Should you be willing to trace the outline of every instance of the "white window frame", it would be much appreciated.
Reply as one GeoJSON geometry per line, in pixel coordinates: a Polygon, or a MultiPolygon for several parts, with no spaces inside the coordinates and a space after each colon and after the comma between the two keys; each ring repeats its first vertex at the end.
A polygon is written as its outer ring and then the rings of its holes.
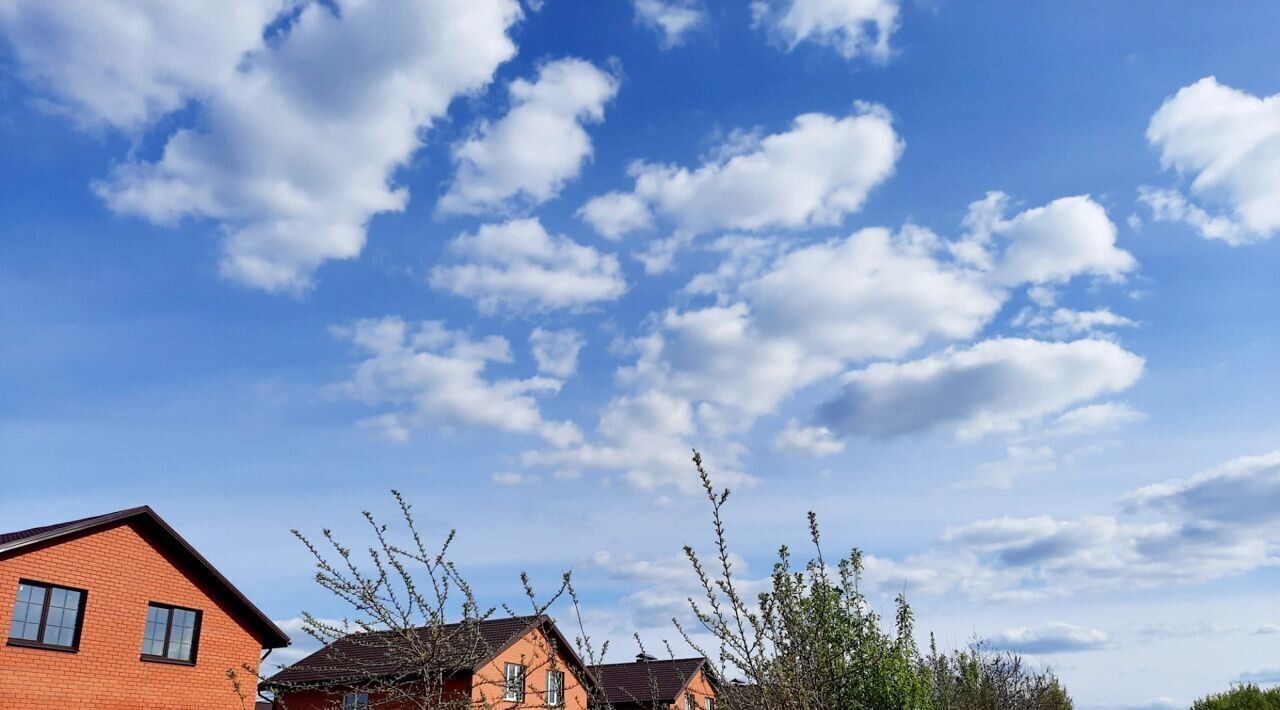
{"type": "Polygon", "coordinates": [[[705,710],[714,710],[714,700],[710,697],[706,697],[704,700],[704,704],[705,710]]]}
{"type": "Polygon", "coordinates": [[[523,702],[525,693],[525,666],[520,664],[506,663],[504,670],[504,701],[513,702],[523,702]]]}
{"type": "Polygon", "coordinates": [[[697,705],[695,695],[691,692],[687,691],[685,694],[685,700],[686,710],[697,710],[697,705]]]}
{"type": "Polygon", "coordinates": [[[368,710],[368,693],[349,693],[344,696],[342,706],[343,710],[368,710]]]}
{"type": "Polygon", "coordinates": [[[552,670],[548,670],[545,702],[548,707],[558,707],[564,705],[564,687],[565,675],[562,671],[552,670]]]}

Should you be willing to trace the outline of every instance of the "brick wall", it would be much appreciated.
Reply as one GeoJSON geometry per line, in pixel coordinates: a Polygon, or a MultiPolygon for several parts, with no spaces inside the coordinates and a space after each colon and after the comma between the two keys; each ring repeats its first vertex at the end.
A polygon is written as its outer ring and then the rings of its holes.
{"type": "MultiPolygon", "coordinates": [[[[242,710],[225,671],[247,664],[256,671],[261,652],[259,641],[210,596],[200,583],[178,568],[130,524],[122,524],[0,560],[0,644],[8,637],[19,578],[84,589],[88,592],[78,653],[0,645],[0,708],[32,707],[48,710],[141,710],[242,710]],[[148,602],[154,601],[203,611],[197,658],[194,667],[140,661],[148,602]]],[[[255,679],[241,671],[250,708],[254,707],[255,679]]]]}

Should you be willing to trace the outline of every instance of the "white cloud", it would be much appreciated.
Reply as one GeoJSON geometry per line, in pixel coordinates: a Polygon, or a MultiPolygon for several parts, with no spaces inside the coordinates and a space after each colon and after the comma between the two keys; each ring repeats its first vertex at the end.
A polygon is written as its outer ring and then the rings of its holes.
{"type": "Polygon", "coordinates": [[[429,279],[432,286],[475,301],[482,312],[488,314],[504,311],[544,311],[580,308],[597,302],[615,300],[625,292],[626,287],[617,258],[577,243],[565,236],[548,234],[537,219],[527,218],[504,223],[483,225],[475,232],[460,235],[450,242],[447,250],[459,263],[435,266],[429,279]]]}
{"type": "Polygon", "coordinates": [[[787,422],[786,426],[775,435],[773,446],[775,451],[792,454],[800,454],[820,457],[840,452],[844,449],[844,443],[837,438],[829,428],[818,426],[802,427],[797,420],[792,419],[787,422]]]}
{"type": "Polygon", "coordinates": [[[511,109],[498,122],[481,124],[474,136],[458,145],[453,152],[457,171],[449,190],[439,201],[440,212],[477,214],[539,204],[556,196],[568,180],[576,177],[592,153],[591,141],[582,124],[603,121],[605,106],[618,92],[618,79],[584,60],[569,58],[543,64],[534,83],[520,78],[510,84],[511,109]]]}
{"type": "Polygon", "coordinates": [[[1198,230],[1205,239],[1224,241],[1232,245],[1240,245],[1253,240],[1243,229],[1241,225],[1229,217],[1212,215],[1200,207],[1190,202],[1178,190],[1153,188],[1149,186],[1141,186],[1139,190],[1139,200],[1151,210],[1153,220],[1159,222],[1180,222],[1188,224],[1198,230]]]}
{"type": "Polygon", "coordinates": [[[1165,510],[1196,519],[1225,524],[1259,524],[1280,523],[1280,451],[1259,456],[1241,457],[1187,479],[1167,482],[1145,487],[1132,494],[1127,503],[1134,508],[1165,510]]]}
{"type": "MultiPolygon", "coordinates": [[[[690,453],[694,445],[693,436],[697,431],[694,421],[694,409],[690,402],[656,390],[650,390],[638,394],[618,396],[603,409],[596,430],[596,442],[559,450],[529,451],[521,456],[525,465],[550,467],[558,471],[595,470],[621,471],[628,482],[639,489],[650,490],[670,484],[690,494],[702,489],[690,460],[690,453]]],[[[753,485],[756,479],[734,468],[738,451],[734,448],[700,440],[696,443],[719,468],[715,479],[723,486],[753,485]]]]}
{"type": "Polygon", "coordinates": [[[832,48],[847,59],[865,56],[880,62],[887,61],[890,55],[890,37],[898,27],[900,9],[898,0],[754,0],[751,5],[754,26],[765,28],[773,38],[790,51],[802,42],[809,41],[832,48]]]}
{"type": "Polygon", "coordinates": [[[880,363],[847,374],[839,395],[819,408],[819,417],[828,427],[847,435],[886,437],[922,431],[946,425],[955,428],[959,437],[974,438],[988,433],[1016,431],[1024,424],[1102,395],[1125,390],[1142,374],[1144,360],[1113,343],[1096,340],[1080,340],[1064,343],[1004,338],[985,341],[966,349],[954,349],[907,363],[880,363]]]}
{"type": "Polygon", "coordinates": [[[1195,196],[1230,210],[1230,216],[1214,216],[1199,206],[1190,203],[1176,191],[1148,189],[1140,196],[1152,209],[1154,219],[1188,222],[1208,238],[1240,244],[1267,238],[1280,231],[1280,94],[1261,98],[1219,83],[1214,77],[1207,77],[1176,92],[1152,117],[1146,134],[1149,143],[1160,151],[1161,166],[1191,177],[1190,190],[1195,196]]]}
{"type": "Polygon", "coordinates": [[[506,487],[515,487],[537,483],[541,480],[539,476],[513,472],[498,472],[491,475],[491,479],[494,483],[506,487]]]}
{"type": "MultiPolygon", "coordinates": [[[[719,237],[708,249],[722,256],[718,266],[691,279],[683,290],[689,295],[713,296],[713,303],[668,309],[649,317],[650,330],[627,343],[636,359],[619,370],[619,381],[639,394],[664,397],[689,412],[688,430],[670,441],[679,451],[689,439],[727,441],[747,430],[759,417],[772,413],[795,392],[836,375],[852,365],[907,355],[934,344],[967,341],[980,335],[1019,285],[999,277],[1012,247],[993,243],[994,225],[1036,222],[1060,241],[1071,237],[1071,226],[1090,231],[1078,240],[1096,245],[1095,257],[1069,260],[1075,274],[1060,268],[1051,273],[1054,283],[1065,283],[1072,275],[1095,275],[1131,258],[1115,259],[1114,230],[1101,229],[1105,240],[1096,244],[1095,204],[1084,197],[1061,210],[1038,208],[1004,219],[1004,197],[975,204],[975,210],[986,207],[983,221],[969,220],[973,230],[962,241],[947,241],[927,229],[908,224],[896,233],[884,228],[865,228],[843,238],[794,247],[784,239],[738,234],[719,237]],[[1085,221],[1071,218],[1078,208],[1091,214],[1085,221]],[[1065,225],[1042,226],[1064,215],[1065,225]]],[[[940,357],[964,372],[949,373],[926,385],[979,388],[941,407],[925,396],[915,409],[917,420],[906,428],[916,432],[944,422],[960,427],[965,434],[1012,429],[1100,395],[1129,387],[1143,361],[1111,343],[1092,340],[1061,344],[1009,340],[980,345],[969,355],[950,350],[940,357]],[[958,366],[961,361],[983,358],[993,361],[958,366]]],[[[806,432],[798,425],[778,435],[777,446],[814,445],[828,450],[837,445],[830,436],[853,433],[820,416],[806,432]]],[[[1009,243],[1054,241],[1017,233],[1007,237],[1009,243]]],[[[880,364],[880,368],[925,368],[928,362],[911,365],[880,364]]],[[[895,411],[885,422],[909,415],[895,411]]],[[[1041,278],[1043,268],[1028,277],[1041,278]]]]}
{"type": "Polygon", "coordinates": [[[1116,246],[1117,231],[1103,207],[1085,195],[1057,199],[1044,206],[1026,210],[1011,218],[1004,217],[1010,200],[1004,193],[992,192],[984,200],[971,204],[965,223],[970,232],[956,247],[957,256],[990,270],[995,281],[1001,285],[1062,283],[1080,275],[1090,275],[1118,281],[1137,266],[1132,255],[1116,246]],[[997,236],[1003,249],[993,254],[989,248],[997,236]]]}
{"type": "Polygon", "coordinates": [[[390,317],[377,320],[362,320],[347,328],[334,328],[336,334],[351,341],[368,356],[357,367],[351,380],[339,387],[340,391],[371,406],[387,406],[393,409],[375,418],[378,425],[407,433],[411,427],[490,427],[511,432],[537,435],[557,446],[570,445],[581,439],[578,430],[570,422],[551,422],[542,418],[535,396],[559,391],[561,380],[540,376],[518,380],[488,380],[483,374],[489,362],[506,363],[512,360],[507,340],[493,335],[476,341],[466,334],[449,330],[437,322],[424,322],[413,328],[398,318],[390,317]]]}
{"type": "Polygon", "coordinates": [[[960,487],[970,487],[1004,489],[1010,489],[1017,478],[1034,473],[1042,473],[1055,470],[1058,463],[1058,456],[1055,450],[1048,446],[1039,446],[1020,444],[1007,446],[1005,458],[1000,460],[982,464],[977,468],[978,478],[970,484],[960,487]]]}
{"type": "Polygon", "coordinates": [[[671,224],[677,234],[684,237],[723,229],[756,230],[775,228],[803,228],[834,225],[861,208],[869,191],[889,177],[904,146],[894,131],[889,114],[879,106],[863,105],[844,118],[814,113],[796,117],[789,131],[765,137],[726,156],[715,156],[696,169],[640,162],[629,168],[635,183],[631,193],[611,193],[589,202],[579,213],[601,233],[613,237],[643,226],[656,215],[671,224]]]}
{"type": "Polygon", "coordinates": [[[235,79],[237,67],[246,53],[263,49],[263,27],[298,0],[192,0],[181,2],[156,2],[148,0],[122,0],[91,2],[47,2],[43,0],[3,0],[0,4],[0,27],[17,55],[23,76],[50,94],[52,107],[86,127],[106,125],[133,133],[194,99],[201,99],[235,79]]]}
{"type": "Polygon", "coordinates": [[[638,21],[658,33],[664,48],[672,48],[682,43],[687,35],[707,22],[707,14],[701,0],[634,0],[635,13],[638,21]]]}
{"type": "Polygon", "coordinates": [[[612,240],[616,240],[627,234],[650,228],[653,224],[653,216],[646,202],[641,198],[631,193],[611,192],[591,200],[578,210],[578,216],[592,226],[600,235],[612,240]]]}
{"type": "Polygon", "coordinates": [[[1109,431],[1128,424],[1145,421],[1146,415],[1127,404],[1118,402],[1108,402],[1080,407],[1066,412],[1056,418],[1048,428],[1048,434],[1060,436],[1071,436],[1109,431]]]}
{"type": "Polygon", "coordinates": [[[368,220],[378,213],[404,209],[409,192],[392,183],[392,175],[420,146],[424,130],[444,114],[454,97],[483,88],[498,65],[516,53],[507,31],[522,13],[515,0],[445,0],[429,3],[401,0],[374,3],[339,1],[340,14],[319,3],[307,5],[268,49],[246,55],[234,75],[199,99],[200,127],[180,129],[170,137],[158,161],[131,160],[118,166],[94,188],[115,212],[139,215],[157,224],[173,224],[186,217],[205,217],[217,222],[225,233],[220,270],[228,278],[269,291],[301,292],[310,287],[314,271],[327,260],[355,258],[363,248],[368,220]]]}
{"type": "Polygon", "coordinates": [[[1094,334],[1106,328],[1135,327],[1137,323],[1106,308],[1084,311],[1060,307],[1052,310],[1039,310],[1027,309],[1019,313],[1012,323],[1016,326],[1023,327],[1058,338],[1094,334]]]}
{"type": "Polygon", "coordinates": [[[1109,635],[1101,630],[1081,627],[1061,622],[1051,622],[1035,627],[1020,627],[1007,630],[984,639],[992,648],[1027,654],[1051,654],[1090,651],[1105,648],[1109,645],[1109,635]]]}
{"type": "Polygon", "coordinates": [[[1277,504],[1280,452],[1263,456],[1239,458],[1191,478],[1147,486],[1123,498],[1125,512],[1157,516],[1143,521],[1099,514],[1063,520],[1048,516],[989,519],[947,529],[937,547],[899,561],[868,557],[868,580],[880,587],[897,591],[905,585],[917,593],[934,594],[960,592],[974,598],[1013,601],[1069,596],[1084,592],[1156,588],[1200,583],[1244,574],[1280,563],[1280,508],[1277,504]]]}
{"type": "Polygon", "coordinates": [[[579,353],[584,343],[581,333],[573,330],[554,331],[536,327],[530,334],[529,339],[531,350],[539,372],[563,379],[572,376],[577,368],[579,353]]]}
{"type": "Polygon", "coordinates": [[[1268,668],[1246,671],[1242,673],[1238,676],[1238,681],[1245,683],[1270,684],[1280,684],[1280,667],[1275,668],[1268,668]]]}

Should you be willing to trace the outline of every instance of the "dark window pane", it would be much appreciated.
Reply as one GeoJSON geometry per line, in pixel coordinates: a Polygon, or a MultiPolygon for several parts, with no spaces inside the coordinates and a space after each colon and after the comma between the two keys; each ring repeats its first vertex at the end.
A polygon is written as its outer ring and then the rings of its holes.
{"type": "Polygon", "coordinates": [[[39,637],[39,623],[42,615],[47,588],[43,586],[30,584],[19,584],[18,593],[14,609],[9,637],[13,639],[36,641],[39,637]]]}
{"type": "Polygon", "coordinates": [[[47,644],[70,647],[74,642],[76,624],[79,616],[81,592],[57,588],[53,588],[49,596],[50,600],[42,642],[47,644]]]}
{"type": "Polygon", "coordinates": [[[143,653],[152,656],[165,656],[165,640],[168,627],[169,609],[152,606],[148,610],[147,621],[144,633],[143,653]]]}

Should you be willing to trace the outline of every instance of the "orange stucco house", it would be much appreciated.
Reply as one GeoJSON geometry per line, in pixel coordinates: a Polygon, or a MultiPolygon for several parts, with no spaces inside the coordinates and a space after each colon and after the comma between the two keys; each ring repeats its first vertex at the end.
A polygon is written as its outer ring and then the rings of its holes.
{"type": "Polygon", "coordinates": [[[244,707],[226,673],[236,668],[250,708],[256,694],[256,671],[264,651],[288,645],[290,639],[150,508],[142,507],[59,524],[0,534],[0,623],[7,623],[7,639],[0,647],[0,708],[135,710],[146,707],[179,710],[237,710],[244,707]]]}
{"type": "MultiPolygon", "coordinates": [[[[589,710],[589,686],[592,680],[572,646],[547,615],[489,619],[474,623],[474,629],[468,629],[464,664],[435,669],[443,683],[436,692],[449,701],[465,700],[475,707],[490,707],[508,710],[559,708],[566,710],[589,710]]],[[[275,674],[264,683],[264,689],[274,693],[276,710],[367,710],[396,710],[398,699],[377,693],[377,687],[391,684],[403,688],[413,688],[415,683],[421,684],[421,674],[400,667],[406,661],[386,647],[397,640],[382,643],[378,632],[367,634],[356,634],[338,640],[275,674]]],[[[456,623],[430,630],[448,638],[459,627],[456,623]]],[[[425,628],[415,633],[429,633],[425,628]]]]}

